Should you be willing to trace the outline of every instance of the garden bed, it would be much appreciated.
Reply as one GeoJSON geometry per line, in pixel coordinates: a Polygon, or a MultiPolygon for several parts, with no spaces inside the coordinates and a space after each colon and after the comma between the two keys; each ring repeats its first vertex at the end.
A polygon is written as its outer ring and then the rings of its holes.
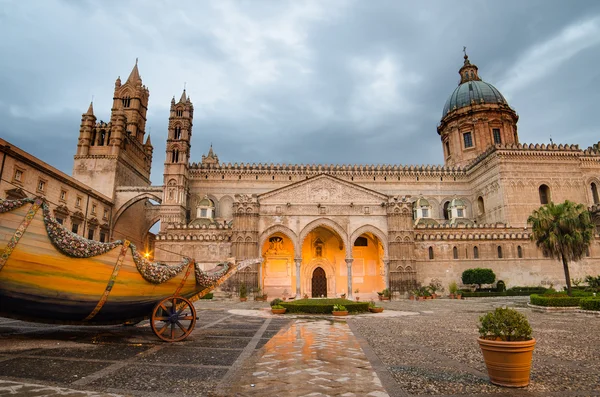
{"type": "Polygon", "coordinates": [[[348,311],[352,313],[364,312],[368,312],[369,302],[357,302],[339,298],[337,299],[303,299],[278,303],[287,309],[287,313],[297,313],[320,314],[330,314],[333,310],[334,305],[344,305],[348,311]]]}

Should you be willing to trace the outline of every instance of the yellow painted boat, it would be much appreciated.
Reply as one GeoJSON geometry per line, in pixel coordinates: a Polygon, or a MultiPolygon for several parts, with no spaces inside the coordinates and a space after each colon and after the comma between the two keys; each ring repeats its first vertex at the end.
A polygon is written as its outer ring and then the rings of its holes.
{"type": "Polygon", "coordinates": [[[169,265],[149,262],[127,241],[103,243],[85,239],[63,228],[52,216],[46,203],[41,198],[0,202],[0,316],[38,322],[99,325],[133,322],[151,318],[154,332],[163,339],[171,341],[184,339],[195,326],[196,314],[191,302],[207,294],[238,271],[252,264],[259,263],[260,259],[243,261],[237,264],[223,263],[206,272],[200,270],[191,259],[185,258],[179,265],[169,265]]]}

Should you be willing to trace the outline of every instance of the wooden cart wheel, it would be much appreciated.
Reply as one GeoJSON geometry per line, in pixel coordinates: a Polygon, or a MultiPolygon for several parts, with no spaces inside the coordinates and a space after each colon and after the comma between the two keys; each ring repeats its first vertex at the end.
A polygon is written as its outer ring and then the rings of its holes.
{"type": "Polygon", "coordinates": [[[153,332],[161,339],[168,342],[176,342],[185,339],[194,329],[196,322],[196,311],[192,303],[187,299],[181,296],[173,296],[164,299],[157,304],[152,312],[151,325],[153,332]]]}

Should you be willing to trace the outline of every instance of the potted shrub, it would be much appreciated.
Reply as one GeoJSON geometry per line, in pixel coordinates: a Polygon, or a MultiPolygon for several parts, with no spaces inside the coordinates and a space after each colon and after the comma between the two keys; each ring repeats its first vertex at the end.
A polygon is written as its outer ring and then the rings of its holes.
{"type": "Polygon", "coordinates": [[[509,387],[523,387],[529,385],[532,356],[536,341],[532,336],[532,330],[527,319],[522,313],[510,308],[496,308],[495,310],[480,317],[480,321],[478,342],[481,349],[491,382],[497,385],[509,387]]]}
{"type": "Polygon", "coordinates": [[[458,290],[457,282],[453,281],[449,284],[449,297],[450,299],[454,299],[458,290]]]}
{"type": "Polygon", "coordinates": [[[303,297],[305,299],[309,299],[308,294],[305,293],[303,297]]]}
{"type": "Polygon", "coordinates": [[[267,301],[268,296],[266,295],[268,294],[262,294],[262,291],[260,287],[259,287],[255,290],[254,299],[256,301],[267,301]]]}
{"type": "MultiPolygon", "coordinates": [[[[359,292],[359,289],[358,288],[353,292],[356,294],[360,293],[359,292]]],[[[358,301],[361,299],[359,298],[361,297],[357,296],[355,297],[356,301],[358,301]]]]}
{"type": "Polygon", "coordinates": [[[274,305],[270,307],[273,314],[283,314],[286,312],[286,308],[280,305],[274,305]]]}
{"type": "Polygon", "coordinates": [[[346,299],[346,293],[342,293],[340,297],[342,298],[340,299],[346,299]]]}
{"type": "Polygon", "coordinates": [[[391,296],[391,293],[389,289],[387,287],[380,292],[378,292],[379,297],[380,301],[390,300],[391,296]]]}
{"type": "Polygon", "coordinates": [[[375,313],[380,313],[383,311],[383,307],[377,307],[374,301],[370,301],[369,304],[369,311],[375,313]]]}
{"type": "Polygon", "coordinates": [[[336,305],[333,306],[333,309],[332,314],[335,316],[344,316],[348,315],[348,312],[345,306],[336,304],[336,305]]]}
{"type": "Polygon", "coordinates": [[[429,285],[429,290],[431,291],[431,295],[433,298],[433,299],[437,298],[437,296],[436,292],[438,291],[443,292],[443,290],[442,285],[440,280],[435,278],[433,279],[432,279],[429,285]]]}
{"type": "Polygon", "coordinates": [[[247,288],[245,284],[241,284],[240,286],[239,293],[239,297],[241,302],[245,302],[247,299],[247,288]]]}

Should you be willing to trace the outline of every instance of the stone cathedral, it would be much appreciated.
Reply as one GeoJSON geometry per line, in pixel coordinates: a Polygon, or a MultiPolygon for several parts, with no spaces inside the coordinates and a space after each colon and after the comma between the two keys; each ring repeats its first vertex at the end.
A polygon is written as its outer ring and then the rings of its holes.
{"type": "MultiPolygon", "coordinates": [[[[568,200],[587,205],[599,224],[600,151],[597,145],[583,150],[576,145],[521,144],[517,128],[518,116],[497,88],[481,79],[477,68],[465,54],[458,85],[445,102],[437,130],[443,150],[443,166],[396,165],[252,164],[220,161],[212,146],[201,159],[191,158],[194,106],[184,90],[179,100],[171,100],[162,186],[151,186],[149,177],[153,148],[145,129],[149,90],[143,83],[136,64],[126,82],[116,81],[110,122],[98,122],[91,107],[83,114],[72,178],[95,191],[110,213],[104,225],[111,239],[127,238],[144,247],[155,260],[173,263],[188,255],[206,268],[227,258],[265,258],[262,264],[240,276],[253,287],[260,287],[270,296],[358,296],[368,299],[386,287],[401,293],[437,278],[446,287],[452,281],[458,281],[465,268],[490,267],[508,287],[519,285],[565,285],[562,264],[545,256],[530,239],[527,217],[544,203],[568,200]],[[161,230],[155,235],[148,231],[159,220],[161,230]]],[[[575,279],[600,273],[600,247],[596,238],[585,259],[571,265],[571,274],[575,279]]],[[[84,227],[78,233],[97,238],[84,227]]]]}

